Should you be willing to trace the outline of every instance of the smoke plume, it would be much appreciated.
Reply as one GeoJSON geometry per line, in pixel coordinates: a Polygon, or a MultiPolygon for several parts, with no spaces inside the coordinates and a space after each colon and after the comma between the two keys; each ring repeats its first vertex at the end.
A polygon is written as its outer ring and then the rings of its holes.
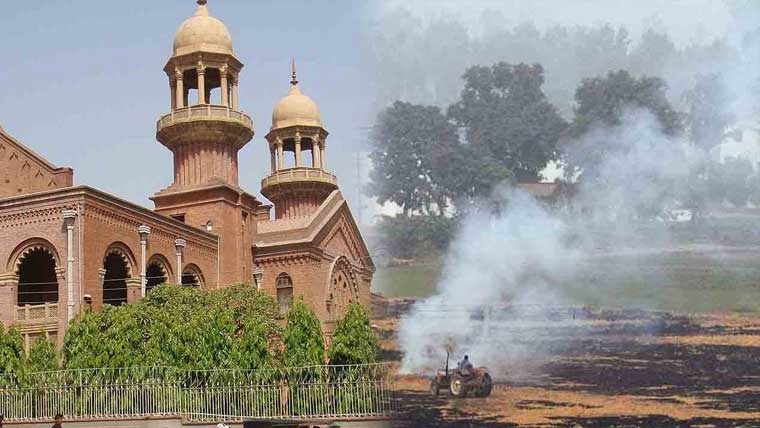
{"type": "Polygon", "coordinates": [[[402,367],[405,372],[424,372],[442,364],[448,345],[456,355],[471,354],[476,363],[489,366],[498,379],[508,370],[526,371],[543,361],[536,337],[551,326],[550,320],[560,311],[564,328],[573,323],[572,307],[583,303],[574,300],[566,290],[583,286],[583,269],[597,257],[627,251],[637,251],[642,243],[651,246],[655,241],[667,246],[667,231],[664,224],[669,212],[676,209],[692,169],[701,159],[685,141],[662,133],[655,118],[643,111],[629,111],[624,114],[623,125],[613,128],[595,128],[573,144],[570,150],[587,151],[615,148],[598,166],[598,179],[588,184],[581,184],[571,205],[559,208],[551,207],[520,190],[504,186],[499,188],[490,200],[490,208],[474,212],[465,219],[457,237],[451,245],[437,289],[438,294],[416,303],[409,314],[402,319],[399,340],[404,353],[402,367]],[[646,229],[639,226],[643,223],[652,223],[646,229]]]}

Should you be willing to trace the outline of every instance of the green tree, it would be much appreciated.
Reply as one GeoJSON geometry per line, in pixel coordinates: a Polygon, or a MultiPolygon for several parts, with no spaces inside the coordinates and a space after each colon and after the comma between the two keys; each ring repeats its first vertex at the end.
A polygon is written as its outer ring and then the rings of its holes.
{"type": "Polygon", "coordinates": [[[15,329],[11,327],[6,333],[1,323],[0,325],[0,375],[5,374],[19,374],[23,368],[24,356],[23,339],[20,333],[15,329]]]}
{"type": "Polygon", "coordinates": [[[287,316],[287,322],[284,334],[284,362],[287,367],[307,366],[324,364],[325,360],[323,332],[319,321],[312,309],[304,302],[302,298],[298,298],[289,309],[287,316]]]}
{"type": "Polygon", "coordinates": [[[352,303],[348,305],[345,315],[336,325],[332,338],[332,342],[328,352],[329,364],[336,365],[364,364],[376,362],[379,350],[378,340],[371,326],[369,315],[364,307],[359,304],[352,303]]]}
{"type": "Polygon", "coordinates": [[[25,363],[26,371],[30,373],[55,370],[59,368],[59,355],[56,349],[56,345],[51,341],[46,333],[41,337],[31,346],[25,363]]]}
{"type": "Polygon", "coordinates": [[[395,216],[382,216],[378,223],[378,230],[387,253],[391,257],[401,259],[426,258],[438,255],[447,248],[459,221],[459,216],[449,217],[427,216],[414,215],[409,217],[401,215],[395,216]]]}
{"type": "Polygon", "coordinates": [[[632,71],[636,73],[645,73],[657,75],[663,75],[668,69],[671,64],[678,59],[679,53],[674,43],[668,34],[653,29],[649,29],[641,35],[641,38],[631,50],[629,61],[629,66],[632,71]]]}
{"type": "Polygon", "coordinates": [[[426,214],[436,213],[442,216],[448,204],[447,192],[440,178],[447,173],[441,170],[448,165],[448,159],[452,152],[456,152],[461,149],[456,128],[446,118],[437,107],[416,105],[396,101],[392,106],[380,113],[372,133],[372,139],[375,150],[369,155],[374,165],[370,175],[371,182],[367,192],[372,196],[376,196],[379,203],[392,202],[401,207],[405,215],[409,216],[414,212],[426,214]]]}
{"type": "MultiPolygon", "coordinates": [[[[623,125],[623,116],[627,109],[641,109],[651,112],[666,135],[678,135],[682,130],[681,117],[671,106],[666,96],[667,85],[662,79],[654,77],[635,77],[625,70],[610,72],[604,77],[585,78],[575,92],[576,103],[575,114],[570,133],[575,139],[587,133],[594,126],[617,127],[623,125]]],[[[606,145],[597,145],[591,150],[566,151],[565,160],[569,167],[566,172],[570,178],[582,171],[584,180],[597,180],[599,172],[596,167],[605,159],[617,153],[626,152],[630,148],[617,145],[612,140],[606,145]]]]}
{"type": "Polygon", "coordinates": [[[223,290],[206,291],[188,287],[166,285],[153,289],[146,298],[134,304],[116,307],[106,307],[100,312],[81,315],[70,327],[65,338],[63,352],[66,368],[149,366],[168,366],[192,369],[205,369],[235,367],[252,368],[272,364],[270,349],[280,349],[281,333],[274,320],[277,312],[275,300],[249,285],[240,284],[223,290]]]}
{"type": "Polygon", "coordinates": [[[568,126],[560,115],[556,107],[549,102],[543,92],[544,72],[541,65],[513,64],[501,62],[491,66],[472,66],[464,74],[465,85],[458,102],[449,107],[448,115],[456,125],[464,129],[467,142],[480,156],[479,160],[491,159],[503,169],[492,178],[503,179],[513,176],[519,181],[536,181],[549,162],[558,159],[558,140],[568,126]]]}
{"type": "Polygon", "coordinates": [[[610,127],[621,126],[624,111],[628,108],[638,108],[650,111],[657,119],[664,133],[668,135],[677,135],[682,129],[681,117],[672,107],[666,96],[667,84],[661,78],[643,76],[638,78],[633,76],[626,70],[610,71],[605,77],[599,77],[584,79],[576,91],[575,99],[577,104],[572,130],[573,135],[578,136],[588,131],[591,126],[596,123],[610,127]]]}
{"type": "Polygon", "coordinates": [[[688,119],[690,139],[699,148],[707,152],[723,141],[726,130],[735,122],[735,117],[730,108],[734,98],[728,91],[720,75],[716,74],[698,75],[694,87],[686,93],[686,98],[689,108],[688,119]]]}

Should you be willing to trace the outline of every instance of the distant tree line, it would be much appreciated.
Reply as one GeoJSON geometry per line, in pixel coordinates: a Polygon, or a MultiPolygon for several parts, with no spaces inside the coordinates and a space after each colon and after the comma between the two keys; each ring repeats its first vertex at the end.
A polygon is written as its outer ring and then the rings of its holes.
{"type": "MultiPolygon", "coordinates": [[[[458,99],[446,109],[397,101],[380,113],[372,133],[374,149],[370,156],[373,163],[368,192],[382,204],[390,202],[400,207],[402,214],[381,218],[378,231],[393,258],[416,258],[444,251],[461,215],[471,209],[497,185],[504,182],[534,182],[542,179],[541,172],[551,163],[563,166],[566,179],[583,181],[592,185],[600,178],[598,168],[602,160],[626,151],[623,142],[609,141],[590,150],[565,150],[567,144],[581,137],[596,125],[612,128],[621,126],[625,112],[631,108],[650,112],[663,135],[675,141],[687,139],[704,154],[705,161],[692,165],[692,175],[678,196],[685,208],[691,209],[696,220],[711,204],[727,202],[740,206],[755,200],[750,184],[759,181],[750,162],[740,159],[729,160],[725,165],[710,161],[707,153],[724,140],[735,119],[728,108],[734,97],[718,74],[700,75],[687,94],[687,112],[678,112],[667,98],[667,83],[659,77],[635,75],[626,70],[611,71],[602,76],[584,78],[575,91],[573,116],[567,121],[543,93],[544,69],[540,64],[512,64],[502,62],[489,66],[472,66],[463,73],[464,86],[458,99]]],[[[641,213],[655,214],[657,207],[646,207],[641,213]]]]}
{"type": "Polygon", "coordinates": [[[587,26],[581,25],[553,25],[542,29],[530,20],[511,27],[499,13],[484,13],[480,27],[471,32],[457,16],[442,14],[428,22],[403,9],[394,10],[381,18],[371,41],[375,73],[374,80],[379,103],[389,105],[398,100],[441,106],[453,104],[462,90],[461,72],[474,64],[491,64],[503,61],[510,63],[541,63],[547,77],[544,89],[548,99],[568,117],[574,110],[575,90],[584,79],[617,70],[627,70],[636,75],[660,76],[669,84],[672,100],[680,110],[686,105],[682,95],[689,90],[697,74],[707,75],[732,70],[741,70],[757,82],[756,88],[760,88],[760,71],[755,67],[760,53],[760,26],[751,21],[757,16],[757,3],[751,0],[732,0],[731,10],[737,22],[745,22],[742,26],[732,28],[730,32],[739,45],[733,45],[726,39],[707,40],[698,38],[680,47],[676,44],[665,29],[653,27],[634,38],[626,28],[603,24],[587,26]]]}
{"type": "Polygon", "coordinates": [[[358,364],[375,362],[378,357],[378,342],[372,329],[367,311],[360,304],[350,304],[343,318],[337,322],[330,347],[326,351],[320,322],[309,306],[300,299],[295,300],[287,314],[285,328],[280,327],[277,321],[279,307],[272,297],[250,285],[240,284],[225,289],[206,291],[188,287],[162,285],[151,290],[145,298],[134,304],[115,307],[106,305],[102,311],[83,313],[72,322],[65,336],[62,350],[58,352],[47,336],[39,338],[25,354],[22,337],[17,330],[0,331],[0,373],[21,376],[27,373],[59,369],[112,368],[143,366],[164,366],[185,369],[248,369],[307,366],[327,364],[358,364]]]}

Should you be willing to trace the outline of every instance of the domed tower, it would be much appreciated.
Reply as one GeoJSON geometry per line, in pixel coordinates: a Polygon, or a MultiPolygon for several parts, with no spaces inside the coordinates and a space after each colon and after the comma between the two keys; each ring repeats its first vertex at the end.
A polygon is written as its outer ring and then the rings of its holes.
{"type": "Polygon", "coordinates": [[[254,135],[252,118],[240,110],[238,102],[238,78],[243,65],[235,56],[229,31],[223,23],[210,15],[205,0],[199,0],[195,14],[183,22],[175,34],[172,54],[164,67],[171,89],[170,112],[158,119],[156,135],[157,140],[172,152],[174,160],[174,183],[152,196],[156,211],[218,235],[222,242],[220,281],[225,284],[246,280],[250,273],[250,258],[244,249],[254,233],[253,217],[265,210],[261,203],[253,196],[242,191],[238,184],[238,152],[254,135]]]}
{"type": "Polygon", "coordinates": [[[319,110],[315,102],[309,97],[301,93],[296,76],[295,61],[293,61],[291,86],[289,94],[278,102],[273,111],[271,129],[265,137],[269,144],[271,159],[271,174],[263,179],[261,193],[275,204],[275,219],[305,217],[313,214],[331,192],[337,189],[337,178],[326,170],[325,145],[328,133],[321,123],[319,110]]]}
{"type": "Polygon", "coordinates": [[[174,38],[173,54],[164,68],[169,80],[171,91],[171,112],[160,119],[157,125],[157,139],[174,154],[174,182],[169,189],[180,190],[215,183],[224,183],[234,186],[238,186],[238,151],[253,137],[253,126],[251,118],[239,110],[237,93],[238,77],[243,65],[233,54],[231,37],[227,28],[221,21],[209,15],[205,0],[198,0],[199,5],[195,14],[181,24],[174,38]]]}

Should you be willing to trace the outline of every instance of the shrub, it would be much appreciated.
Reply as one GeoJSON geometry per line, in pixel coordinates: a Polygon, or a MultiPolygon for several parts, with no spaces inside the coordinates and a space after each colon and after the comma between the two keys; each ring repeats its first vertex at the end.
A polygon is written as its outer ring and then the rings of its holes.
{"type": "Polygon", "coordinates": [[[345,315],[337,324],[332,338],[332,342],[328,352],[329,361],[331,365],[363,364],[376,362],[379,348],[378,340],[371,326],[369,315],[364,307],[359,304],[353,303],[348,305],[345,315]]]}
{"type": "Polygon", "coordinates": [[[285,347],[284,362],[286,366],[291,367],[319,365],[324,364],[324,346],[323,335],[320,322],[311,308],[304,302],[302,298],[298,298],[293,304],[287,314],[287,324],[284,333],[284,343],[285,347]]]}
{"type": "Polygon", "coordinates": [[[49,338],[46,332],[42,337],[37,340],[31,347],[25,363],[25,370],[30,373],[55,370],[59,368],[59,354],[57,353],[56,346],[49,338]]]}

